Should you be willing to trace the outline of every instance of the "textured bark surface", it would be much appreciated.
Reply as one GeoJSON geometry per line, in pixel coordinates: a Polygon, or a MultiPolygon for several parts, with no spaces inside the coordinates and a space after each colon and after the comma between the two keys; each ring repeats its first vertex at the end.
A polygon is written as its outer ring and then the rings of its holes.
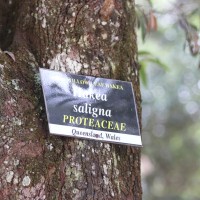
{"type": "MultiPolygon", "coordinates": [[[[50,0],[25,0],[5,1],[1,0],[0,5],[0,45],[3,49],[0,53],[0,161],[0,199],[5,200],[92,200],[141,200],[140,157],[140,148],[104,143],[49,135],[38,73],[38,68],[43,67],[73,73],[132,81],[138,107],[139,118],[141,118],[139,81],[138,74],[136,36],[134,30],[135,19],[134,4],[133,0],[50,0]],[[15,55],[15,61],[7,52],[3,50],[10,51],[15,55]]],[[[115,102],[120,105],[120,99],[115,102]]]]}

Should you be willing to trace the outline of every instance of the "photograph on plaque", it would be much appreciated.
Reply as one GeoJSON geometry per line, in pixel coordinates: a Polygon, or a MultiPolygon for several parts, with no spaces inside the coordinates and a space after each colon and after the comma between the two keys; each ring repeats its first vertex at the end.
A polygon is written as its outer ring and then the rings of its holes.
{"type": "Polygon", "coordinates": [[[123,144],[128,145],[142,146],[140,131],[136,106],[132,83],[128,82],[110,79],[72,74],[41,68],[40,69],[40,74],[44,98],[48,121],[49,131],[52,134],[78,138],[98,140],[98,141],[123,144]]]}

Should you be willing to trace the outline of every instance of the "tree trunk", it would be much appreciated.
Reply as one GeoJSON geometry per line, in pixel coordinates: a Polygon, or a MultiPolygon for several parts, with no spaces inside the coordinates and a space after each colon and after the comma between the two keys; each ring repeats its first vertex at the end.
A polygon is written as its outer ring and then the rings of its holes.
{"type": "MultiPolygon", "coordinates": [[[[95,200],[141,200],[140,155],[140,148],[120,145],[49,135],[48,131],[43,99],[38,72],[39,67],[54,69],[72,73],[132,81],[136,96],[139,118],[141,118],[140,97],[137,58],[136,36],[134,31],[135,19],[134,2],[130,0],[50,0],[12,0],[8,1],[0,0],[0,40],[2,51],[0,51],[0,141],[0,199],[5,200],[95,200]]],[[[120,100],[116,101],[120,106],[120,100]]]]}

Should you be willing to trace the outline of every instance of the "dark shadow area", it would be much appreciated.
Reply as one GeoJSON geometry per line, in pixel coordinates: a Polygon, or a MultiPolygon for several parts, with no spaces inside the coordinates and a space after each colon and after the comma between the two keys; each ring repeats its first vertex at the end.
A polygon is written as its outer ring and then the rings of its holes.
{"type": "Polygon", "coordinates": [[[19,2],[18,0],[0,0],[0,48],[3,50],[7,50],[12,43],[15,31],[17,18],[18,14],[19,2]]]}

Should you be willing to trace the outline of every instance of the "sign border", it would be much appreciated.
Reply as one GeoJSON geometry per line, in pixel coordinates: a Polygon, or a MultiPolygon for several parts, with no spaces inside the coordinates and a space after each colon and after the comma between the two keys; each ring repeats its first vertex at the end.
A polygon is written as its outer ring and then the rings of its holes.
{"type": "Polygon", "coordinates": [[[132,86],[131,87],[133,98],[135,108],[135,112],[138,129],[138,135],[121,133],[114,132],[104,131],[94,129],[75,127],[77,126],[62,125],[54,124],[50,123],[49,119],[50,119],[49,115],[50,115],[48,110],[47,108],[47,104],[44,90],[43,85],[43,80],[41,71],[44,70],[55,72],[63,73],[67,75],[73,75],[81,77],[85,76],[86,77],[90,77],[102,79],[109,79],[109,78],[96,77],[92,76],[83,75],[71,74],[67,72],[65,72],[54,70],[43,68],[39,68],[41,82],[42,84],[42,88],[47,116],[49,130],[50,134],[70,137],[84,139],[89,140],[93,140],[110,143],[119,144],[142,147],[142,140],[140,127],[138,115],[138,112],[136,104],[136,100],[132,82],[113,79],[111,79],[110,80],[123,82],[128,83],[132,86]],[[89,136],[73,135],[72,133],[72,129],[75,129],[80,132],[92,132],[95,134],[104,136],[103,139],[100,137],[89,136]],[[120,141],[116,140],[110,139],[106,137],[106,133],[107,134],[115,135],[116,137],[120,137],[120,141]]]}

